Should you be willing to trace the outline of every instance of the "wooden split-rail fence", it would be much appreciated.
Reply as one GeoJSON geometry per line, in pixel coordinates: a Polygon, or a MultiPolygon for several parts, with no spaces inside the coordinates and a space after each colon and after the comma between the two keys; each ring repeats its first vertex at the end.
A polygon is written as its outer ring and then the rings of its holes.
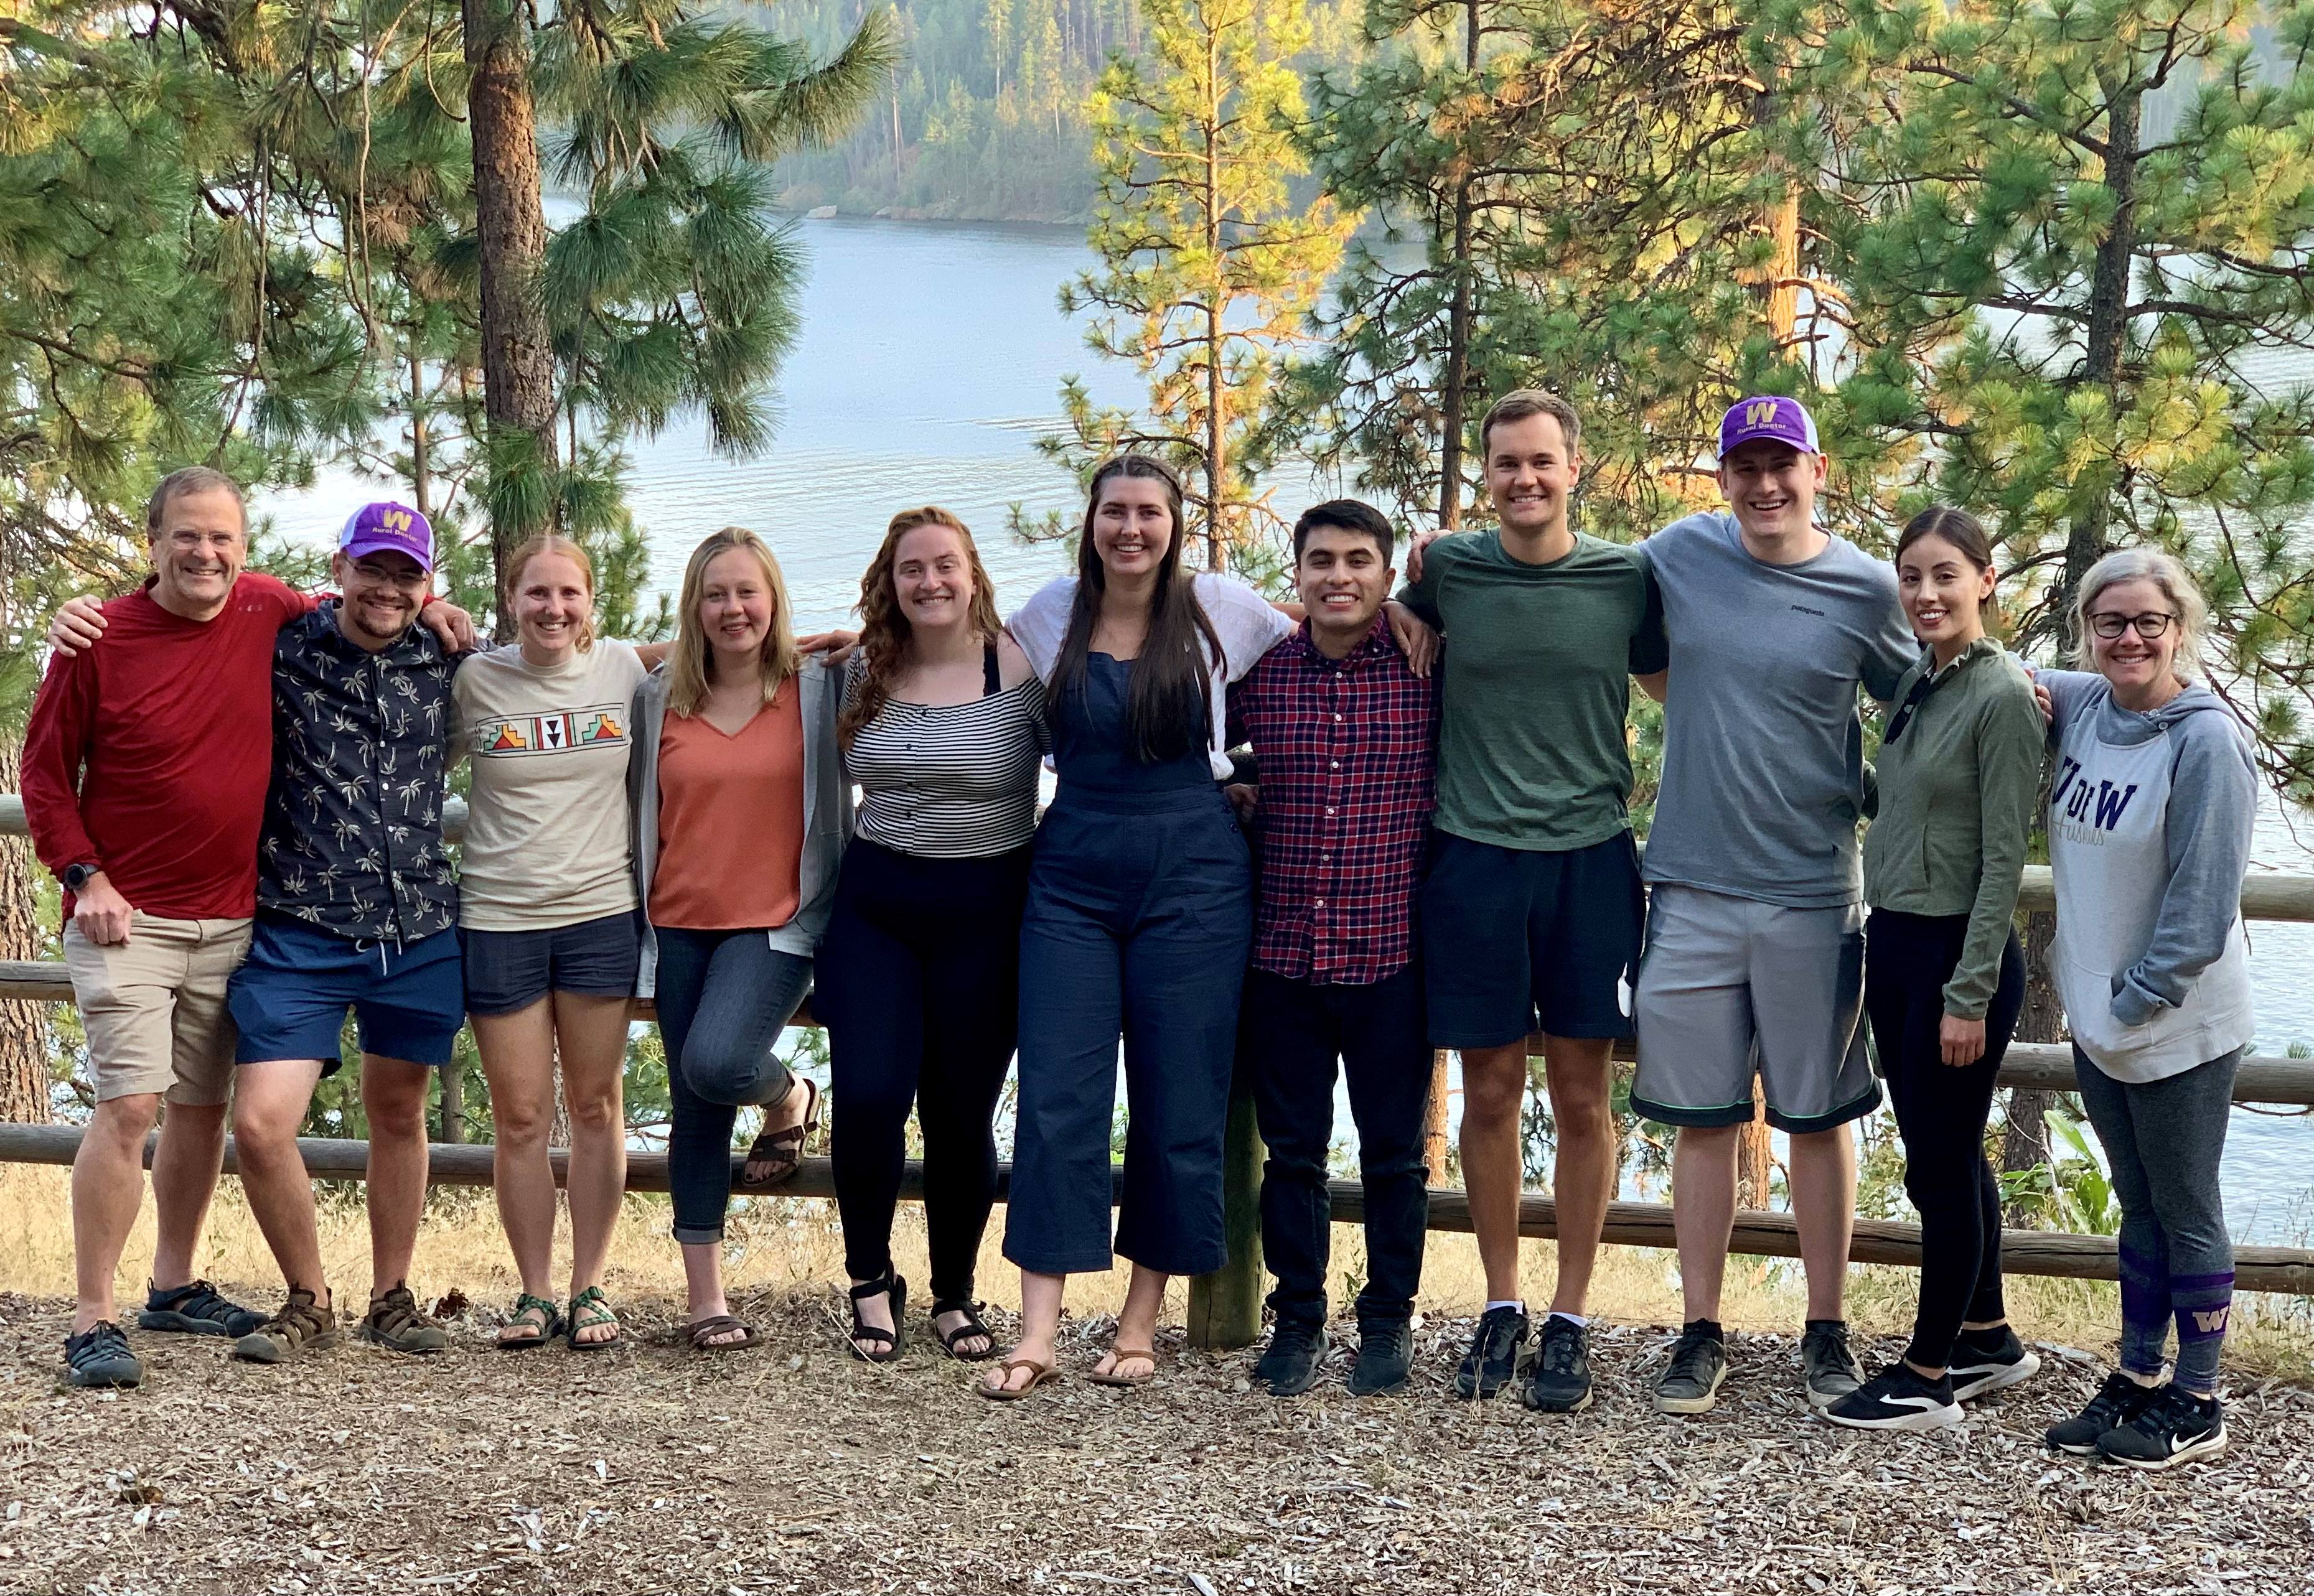
{"type": "MultiPolygon", "coordinates": [[[[1245,1345],[1258,1335],[1263,1291],[1257,1211],[1261,1151],[1242,1081],[1230,1107],[1225,1207],[1232,1257],[1223,1270],[1192,1283],[1189,1312],[1192,1342],[1218,1348],[1245,1345]]],[[[2013,1230],[2003,1236],[2003,1266],[2012,1274],[2108,1281],[2118,1279],[2117,1245],[2113,1237],[2013,1230]]],[[[2245,1059],[2236,1080],[2236,1102],[2314,1107],[2314,1060],[2262,1056],[2245,1059]]],[[[2247,1246],[2237,1248],[2237,1285],[2244,1290],[2314,1295],[2314,1248],[2247,1246]]],[[[2244,886],[2242,913],[2251,921],[2314,922],[2314,877],[2256,872],[2244,886]]],[[[1998,1075],[2004,1088],[2071,1090],[2074,1074],[2069,1046],[2015,1044],[1998,1075]]],[[[69,1125],[0,1124],[0,1163],[70,1164],[81,1133],[69,1125]]],[[[1919,1266],[1921,1230],[1913,1223],[1859,1220],[1849,1252],[1852,1262],[1919,1266]]],[[[1611,1244],[1669,1248],[1676,1245],[1669,1205],[1617,1202],[1609,1206],[1604,1239],[1611,1244]]],[[[1800,1257],[1797,1227],[1788,1213],[1745,1211],[1736,1216],[1732,1250],[1743,1255],[1788,1258],[1800,1257]]],[[[69,1002],[73,995],[61,963],[0,961],[0,1000],[69,1002]]],[[[362,1142],[308,1138],[299,1142],[305,1165],[316,1178],[358,1181],[367,1176],[367,1146],[362,1142]]],[[[493,1151],[490,1146],[437,1143],[430,1150],[431,1179],[439,1184],[481,1186],[490,1183],[493,1151]]],[[[1468,1195],[1458,1189],[1432,1188],[1428,1227],[1435,1231],[1471,1231],[1468,1195]]],[[[776,1195],[828,1199],[835,1190],[827,1160],[813,1157],[776,1195]]],[[[1547,1196],[1529,1195],[1521,1199],[1521,1234],[1548,1239],[1557,1236],[1555,1204],[1547,1196]]],[[[631,1191],[664,1193],[667,1188],[665,1154],[632,1154],[626,1181],[631,1191]]],[[[1363,1189],[1353,1180],[1329,1183],[1335,1221],[1356,1223],[1364,1216],[1363,1189]]],[[[2053,909],[2054,894],[2046,867],[2030,867],[2020,900],[2024,909],[2053,909]]],[[[0,834],[24,834],[21,798],[0,793],[0,834]]],[[[905,1174],[904,1199],[922,1199],[922,1167],[912,1162],[905,1174]]],[[[464,806],[454,798],[446,816],[445,832],[455,837],[463,831],[464,806]]],[[[552,1154],[558,1185],[564,1177],[564,1153],[552,1154]]],[[[1010,1168],[1000,1168],[999,1202],[1004,1200],[1010,1168]]],[[[237,1168],[229,1144],[225,1169],[237,1168]]]]}

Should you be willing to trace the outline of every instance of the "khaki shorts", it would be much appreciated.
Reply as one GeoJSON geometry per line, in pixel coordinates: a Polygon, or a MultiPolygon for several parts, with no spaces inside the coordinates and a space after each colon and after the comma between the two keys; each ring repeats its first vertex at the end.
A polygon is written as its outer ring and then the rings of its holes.
{"type": "Polygon", "coordinates": [[[88,1038],[93,1081],[99,1102],[137,1094],[165,1094],[169,1102],[191,1106],[223,1105],[231,1096],[235,1034],[225,1003],[228,981],[248,950],[252,931],[250,919],[174,920],[132,913],[128,942],[115,946],[94,945],[72,924],[63,933],[64,959],[88,1038]]]}

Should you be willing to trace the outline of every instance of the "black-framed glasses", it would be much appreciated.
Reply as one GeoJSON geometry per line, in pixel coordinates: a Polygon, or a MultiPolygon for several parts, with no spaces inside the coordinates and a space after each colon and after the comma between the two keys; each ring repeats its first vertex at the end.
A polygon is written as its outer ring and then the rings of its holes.
{"type": "Polygon", "coordinates": [[[2090,626],[2096,636],[2107,641],[2118,639],[2133,626],[2141,638],[2149,640],[2159,639],[2178,618],[2168,612],[2150,612],[2132,615],[2109,611],[2098,613],[2089,617],[2090,626]]]}

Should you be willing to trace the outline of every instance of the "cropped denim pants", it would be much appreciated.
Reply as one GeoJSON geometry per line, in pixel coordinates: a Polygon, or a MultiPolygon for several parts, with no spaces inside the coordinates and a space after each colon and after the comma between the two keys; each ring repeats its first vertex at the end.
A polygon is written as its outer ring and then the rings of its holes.
{"type": "Polygon", "coordinates": [[[794,1079],[773,1049],[811,986],[812,959],[771,949],[765,930],[699,930],[656,927],[658,953],[656,999],[672,1100],[668,1162],[676,1239],[688,1245],[720,1241],[732,1184],[733,1133],[739,1107],[782,1102],[794,1079]]]}

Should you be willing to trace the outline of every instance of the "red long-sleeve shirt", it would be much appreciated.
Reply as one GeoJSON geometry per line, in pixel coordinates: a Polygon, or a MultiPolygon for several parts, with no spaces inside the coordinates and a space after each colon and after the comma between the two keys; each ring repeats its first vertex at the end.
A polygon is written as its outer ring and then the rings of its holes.
{"type": "Polygon", "coordinates": [[[268,575],[244,571],[222,612],[208,622],[191,622],[163,609],[145,587],[104,604],[107,628],[101,641],[77,655],[54,655],[32,707],[21,780],[30,832],[40,860],[57,876],[75,862],[96,864],[133,908],[171,920],[241,918],[253,915],[257,847],[269,777],[272,735],[270,678],[276,633],[314,603],[268,575]]]}

